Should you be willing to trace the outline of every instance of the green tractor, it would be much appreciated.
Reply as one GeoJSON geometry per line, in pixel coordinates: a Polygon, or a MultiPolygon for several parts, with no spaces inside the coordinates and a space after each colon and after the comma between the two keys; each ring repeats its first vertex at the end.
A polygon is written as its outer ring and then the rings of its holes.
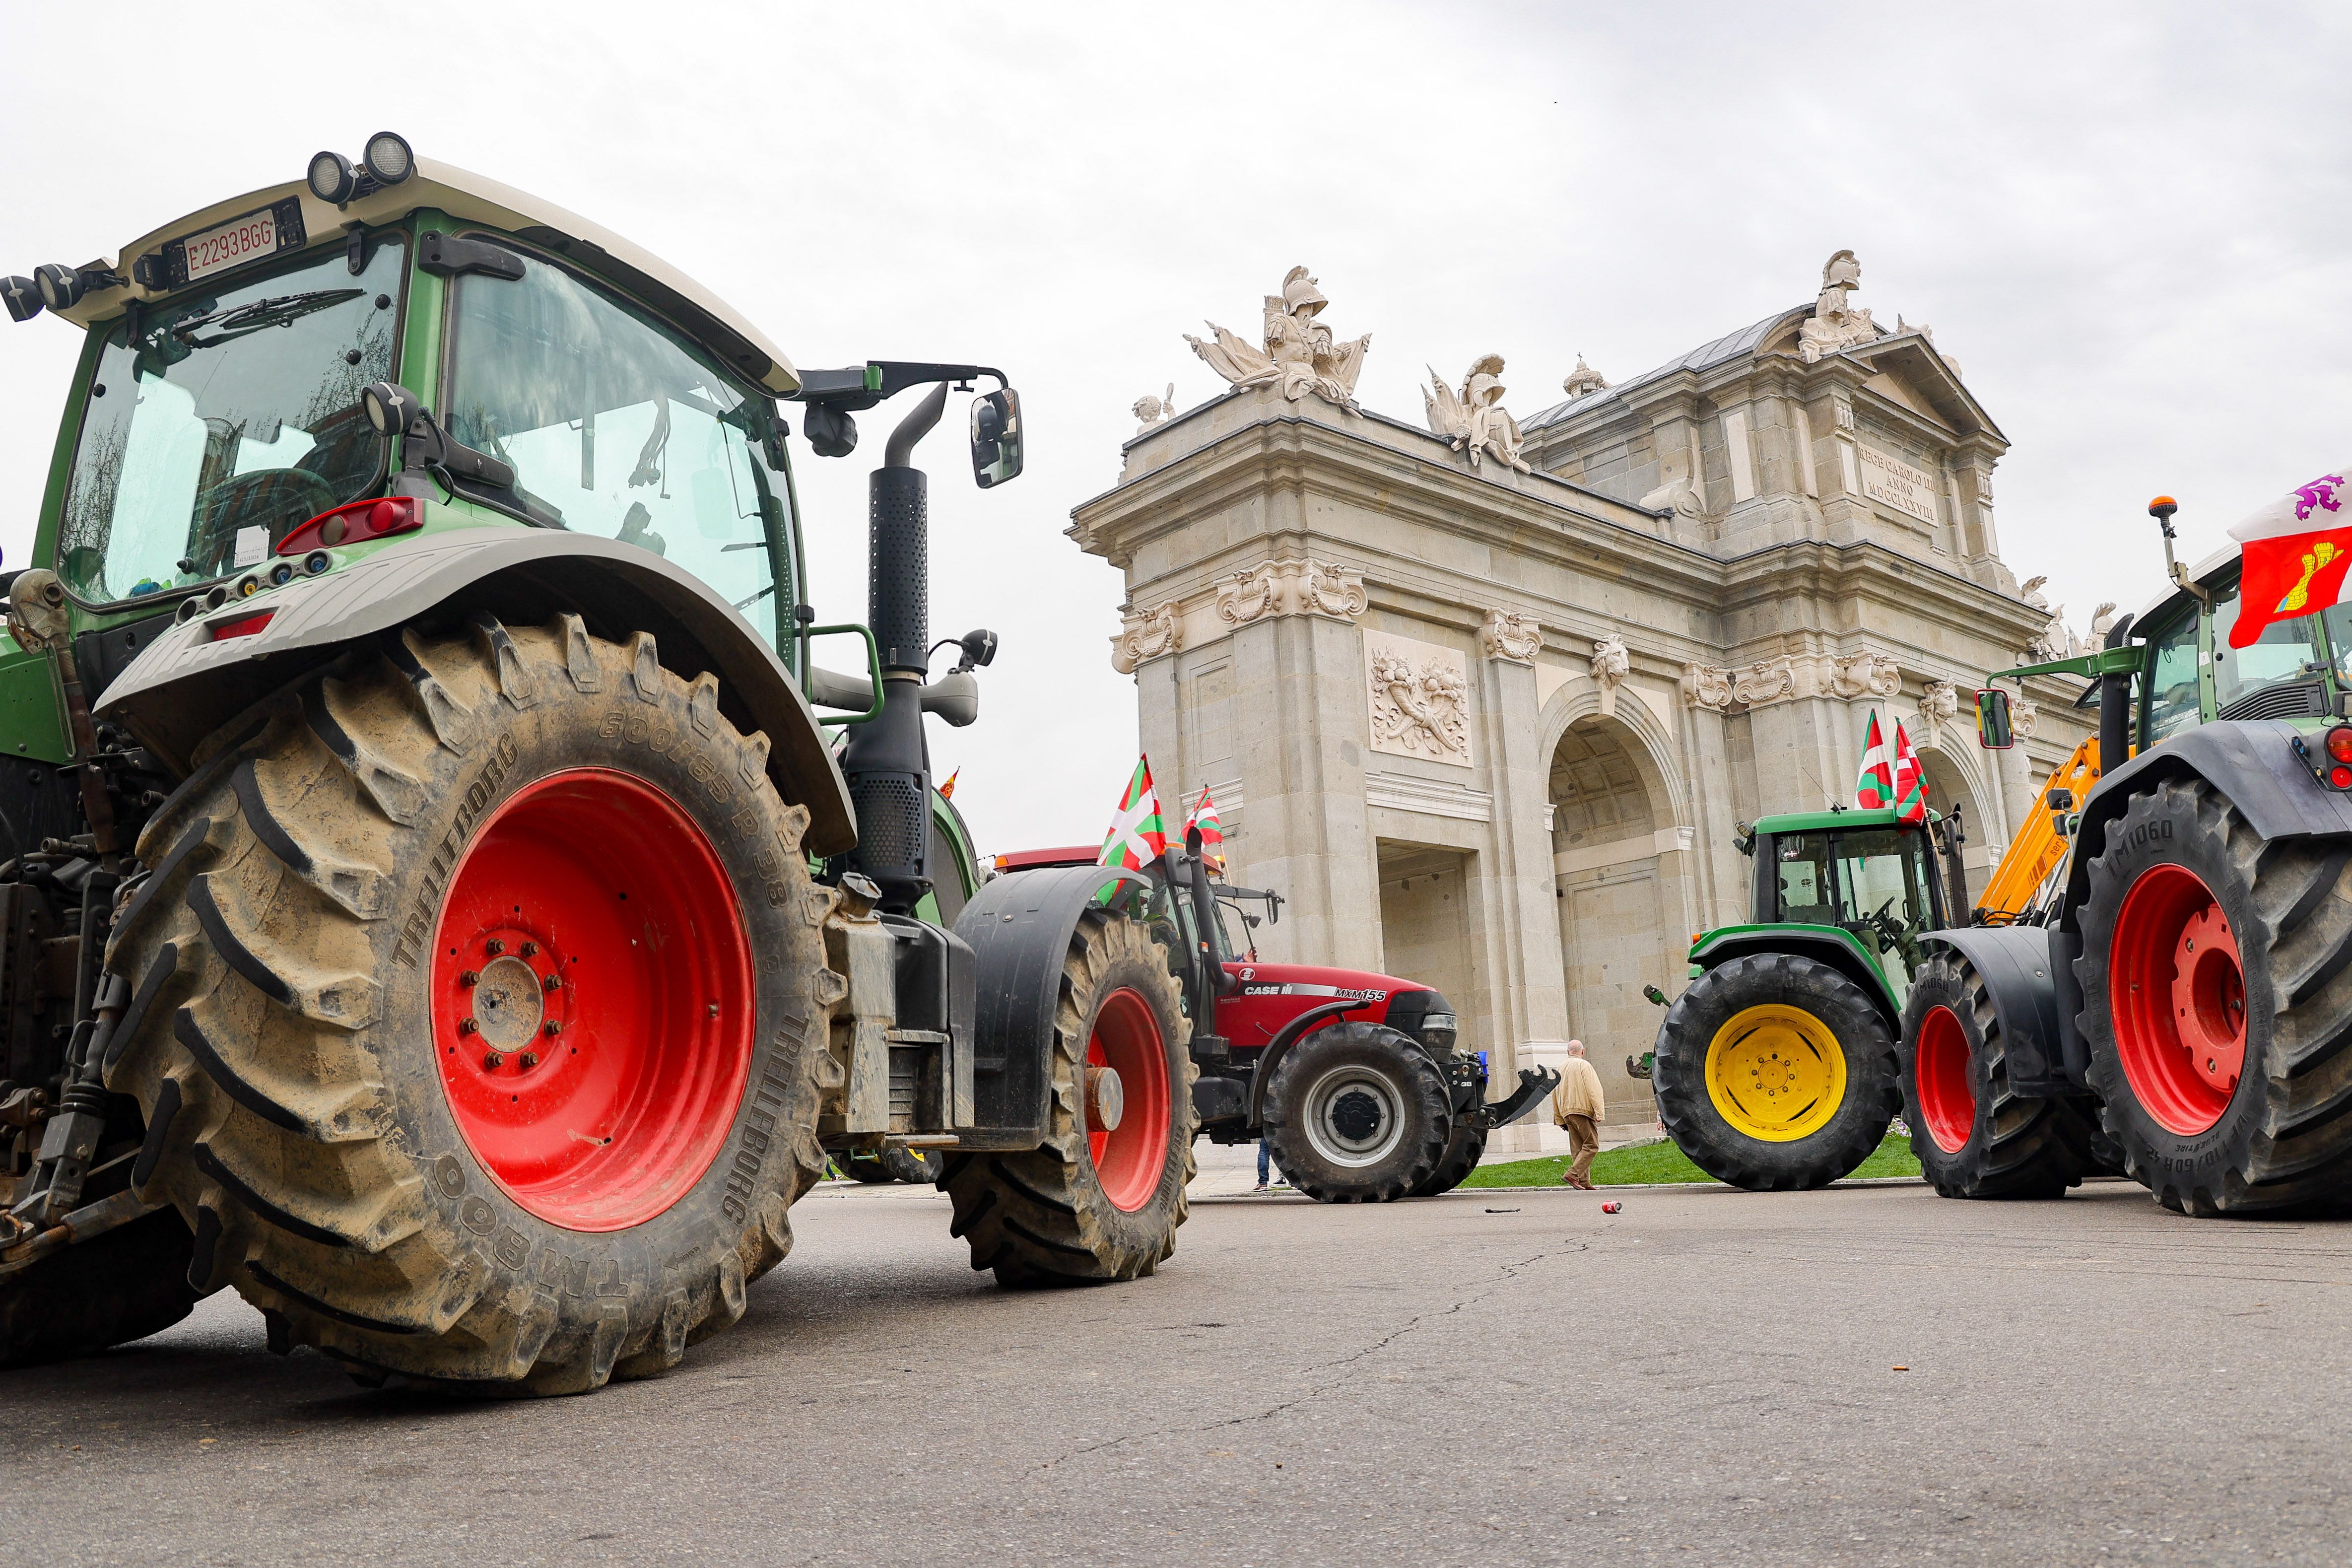
{"type": "Polygon", "coordinates": [[[1022,471],[1021,410],[1003,374],[981,365],[885,362],[802,373],[742,315],[629,241],[517,190],[414,155],[386,132],[356,163],[322,152],[303,178],[192,213],[100,262],[0,279],[12,317],[58,317],[84,333],[27,567],[7,575],[9,642],[0,648],[0,1365],[79,1352],[150,1334],[226,1287],[261,1310],[274,1350],[311,1347],[368,1383],[559,1394],[657,1373],[746,1311],[746,1288],[791,1247],[788,1209],[831,1162],[932,1157],[974,1267],[1019,1286],[1138,1278],[1170,1256],[1192,1169],[1192,1022],[1132,874],[1059,868],[976,882],[969,837],[931,785],[924,719],[971,723],[993,633],[933,641],[928,623],[926,476],[911,461],[955,384],[971,391],[971,462],[982,489],[1022,471]],[[814,455],[847,456],[861,411],[926,387],[871,474],[866,621],[821,626],[808,603],[787,405],[814,455]],[[848,674],[811,658],[826,636],[861,648],[848,674]]]}
{"type": "MultiPolygon", "coordinates": [[[[1938,932],[1906,1012],[1903,1056],[1906,1106],[1925,1173],[1947,1197],[1990,1197],[2055,1193],[2096,1168],[2129,1174],[2171,1210],[2207,1216],[2343,1203],[2352,1184],[2352,604],[2311,610],[2300,587],[2271,604],[2256,636],[2236,647],[2244,563],[2234,546],[2189,569],[2170,562],[2175,501],[2160,496],[2148,508],[2163,529],[2172,589],[2110,629],[2102,650],[2007,674],[2063,673],[2087,678],[2100,714],[2099,754],[2115,760],[2086,793],[2044,803],[2067,847],[2014,923],[1938,932]]],[[[2329,473],[2278,503],[2319,526],[2338,505],[2344,477],[2329,473]]],[[[1996,745],[2007,741],[2006,698],[1995,689],[1979,696],[1979,734],[1996,745]]],[[[2334,546],[2302,556],[2306,581],[2334,546]]]]}
{"type": "Polygon", "coordinates": [[[1878,1146],[1901,1104],[1895,1054],[1906,994],[1924,960],[1923,935],[1948,924],[1948,894],[1936,841],[1949,832],[1941,819],[1906,824],[1891,809],[1836,809],[1760,819],[1736,842],[1754,866],[1749,921],[1701,934],[1690,948],[1690,984],[1670,1006],[1655,1042],[1650,1073],[1665,1131],[1696,1165],[1722,1181],[1754,1190],[1787,1190],[1816,1187],[1848,1174],[1878,1146]]]}

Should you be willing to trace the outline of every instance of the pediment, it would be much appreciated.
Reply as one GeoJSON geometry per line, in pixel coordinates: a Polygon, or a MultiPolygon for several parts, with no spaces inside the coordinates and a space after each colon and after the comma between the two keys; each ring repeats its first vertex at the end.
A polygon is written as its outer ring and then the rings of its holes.
{"type": "Polygon", "coordinates": [[[1930,419],[1961,435],[1986,434],[2006,444],[2006,438],[1959,379],[1950,365],[1925,337],[1913,331],[1846,351],[1848,356],[1874,372],[1864,385],[1910,412],[1930,419]]]}

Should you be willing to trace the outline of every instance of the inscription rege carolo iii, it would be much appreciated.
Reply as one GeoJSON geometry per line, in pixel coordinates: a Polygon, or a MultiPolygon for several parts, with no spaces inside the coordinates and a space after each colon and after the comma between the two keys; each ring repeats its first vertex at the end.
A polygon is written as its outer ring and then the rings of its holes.
{"type": "Polygon", "coordinates": [[[1881,503],[1930,524],[1937,521],[1936,503],[1937,481],[1931,474],[1865,445],[1860,448],[1864,493],[1868,500],[1881,503]]]}

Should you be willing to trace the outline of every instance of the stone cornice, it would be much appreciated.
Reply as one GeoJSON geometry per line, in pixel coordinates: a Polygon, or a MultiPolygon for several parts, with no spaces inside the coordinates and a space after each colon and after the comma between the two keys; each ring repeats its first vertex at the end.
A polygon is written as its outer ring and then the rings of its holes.
{"type": "MultiPolygon", "coordinates": [[[[1345,426],[1293,411],[1288,404],[1277,404],[1265,416],[1189,449],[1084,501],[1072,510],[1074,538],[1091,526],[1086,514],[1099,511],[1116,498],[1136,498],[1137,492],[1202,457],[1258,437],[1261,447],[1272,448],[1264,433],[1287,426],[1295,433],[1319,432],[1395,458],[1423,464],[1452,478],[1485,483],[1499,495],[1517,496],[1618,526],[1631,527],[1646,538],[1654,538],[1654,521],[1666,516],[1548,473],[1518,474],[1507,469],[1471,468],[1443,437],[1376,412],[1350,413],[1345,426]],[[1354,426],[1374,426],[1392,438],[1375,441],[1354,426]]],[[[1193,417],[1189,416],[1148,432],[1155,436],[1193,417]]],[[[1304,450],[1307,443],[1300,439],[1292,449],[1304,450]]]]}
{"type": "Polygon", "coordinates": [[[1729,615],[1753,603],[1805,592],[1847,601],[1862,599],[1898,607],[1916,616],[1933,614],[1943,627],[2000,646],[2024,649],[2048,623],[2049,614],[1947,568],[1870,541],[1842,544],[1817,541],[1802,541],[1752,552],[1723,561],[1721,607],[1729,615]],[[1921,595],[1912,580],[1924,573],[1936,574],[1945,584],[1934,595],[1921,595]],[[2019,640],[2011,643],[1994,633],[2003,627],[2019,640]]]}
{"type": "MultiPolygon", "coordinates": [[[[1076,509],[1069,533],[1080,548],[1124,565],[1143,547],[1167,533],[1190,527],[1200,516],[1271,490],[1303,491],[1389,515],[1393,519],[1585,570],[1635,572],[1683,584],[1696,604],[1712,593],[1719,573],[1715,558],[1659,537],[1655,515],[1541,476],[1504,480],[1471,476],[1434,437],[1426,438],[1435,456],[1418,456],[1316,421],[1291,416],[1253,423],[1076,509]],[[1570,493],[1592,505],[1563,504],[1546,489],[1570,493]]],[[[1281,538],[1316,551],[1363,553],[1361,546],[1271,526],[1219,554],[1263,553],[1281,538]]],[[[1130,588],[1141,595],[1152,584],[1137,581],[1130,588]]]]}

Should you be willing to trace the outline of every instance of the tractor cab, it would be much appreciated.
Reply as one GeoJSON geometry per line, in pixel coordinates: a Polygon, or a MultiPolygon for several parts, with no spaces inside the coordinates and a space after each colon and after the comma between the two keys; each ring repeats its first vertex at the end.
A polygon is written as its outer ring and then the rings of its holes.
{"type": "Polygon", "coordinates": [[[1763,818],[1740,843],[1754,861],[1751,923],[1707,933],[1692,949],[1693,975],[1737,953],[1802,940],[1866,988],[1882,988],[1896,1011],[1923,955],[1920,938],[1948,923],[1945,879],[1937,874],[1937,847],[1933,840],[1946,821],[1931,812],[1927,823],[1905,823],[1890,809],[1847,809],[1763,818]]]}

